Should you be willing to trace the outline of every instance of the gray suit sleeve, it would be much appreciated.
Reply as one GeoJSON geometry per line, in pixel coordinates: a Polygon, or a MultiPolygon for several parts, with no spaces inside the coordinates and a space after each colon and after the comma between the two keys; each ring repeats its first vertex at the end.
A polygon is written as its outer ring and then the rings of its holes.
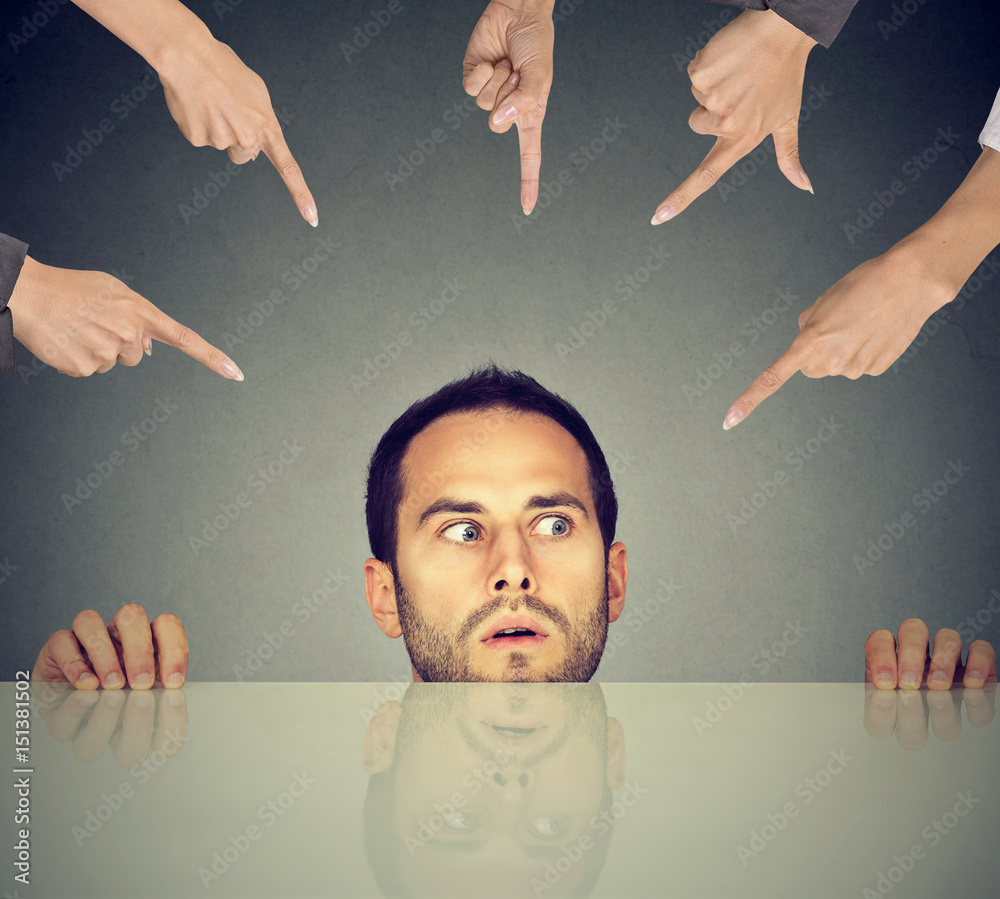
{"type": "Polygon", "coordinates": [[[770,9],[823,46],[829,48],[848,18],[858,0],[708,0],[711,2],[748,9],[761,10],[770,9]]]}
{"type": "Polygon", "coordinates": [[[14,343],[11,312],[7,305],[24,262],[28,245],[4,234],[0,234],[0,372],[14,371],[14,343]]]}

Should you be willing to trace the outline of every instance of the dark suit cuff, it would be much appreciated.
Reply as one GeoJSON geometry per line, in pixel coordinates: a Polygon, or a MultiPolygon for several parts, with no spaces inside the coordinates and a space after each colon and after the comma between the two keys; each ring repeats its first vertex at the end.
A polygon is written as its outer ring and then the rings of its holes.
{"type": "Polygon", "coordinates": [[[28,245],[7,235],[0,234],[0,372],[13,371],[15,367],[13,330],[11,310],[7,306],[25,259],[28,245]]]}
{"type": "Polygon", "coordinates": [[[770,9],[823,46],[828,49],[839,33],[858,0],[708,0],[711,2],[748,9],[761,10],[770,9]]]}

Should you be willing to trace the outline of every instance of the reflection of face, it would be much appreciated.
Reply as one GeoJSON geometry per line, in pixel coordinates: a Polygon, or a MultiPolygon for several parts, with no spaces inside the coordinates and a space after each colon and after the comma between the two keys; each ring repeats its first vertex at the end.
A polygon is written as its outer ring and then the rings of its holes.
{"type": "Polygon", "coordinates": [[[413,439],[404,460],[405,492],[400,506],[395,591],[400,625],[416,675],[424,681],[587,681],[597,669],[606,640],[609,612],[607,560],[590,490],[587,460],[575,438],[546,416],[492,411],[484,414],[462,413],[439,418],[413,439]],[[458,452],[455,448],[472,444],[472,451],[458,452]]]}
{"type": "MultiPolygon", "coordinates": [[[[415,687],[417,703],[408,694],[396,744],[393,771],[396,801],[392,835],[403,847],[401,872],[416,896],[533,896],[532,879],[542,877],[546,865],[563,857],[565,848],[578,845],[583,834],[596,840],[593,818],[598,811],[606,781],[608,721],[602,700],[595,686],[496,686],[462,687],[462,694],[442,693],[446,686],[415,687]]],[[[551,894],[571,892],[592,862],[592,846],[551,894]]]]}

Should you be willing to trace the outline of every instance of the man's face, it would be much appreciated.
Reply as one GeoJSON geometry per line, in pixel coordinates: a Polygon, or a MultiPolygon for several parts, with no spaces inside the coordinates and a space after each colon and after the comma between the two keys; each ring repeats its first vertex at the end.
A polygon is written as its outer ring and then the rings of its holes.
{"type": "Polygon", "coordinates": [[[568,432],[546,416],[497,411],[462,413],[438,419],[413,440],[404,459],[404,497],[399,511],[396,579],[384,568],[383,577],[392,581],[392,600],[417,679],[428,681],[587,681],[596,670],[605,644],[608,622],[617,619],[624,598],[625,564],[624,546],[615,544],[609,566],[590,491],[587,462],[582,449],[568,432]]]}

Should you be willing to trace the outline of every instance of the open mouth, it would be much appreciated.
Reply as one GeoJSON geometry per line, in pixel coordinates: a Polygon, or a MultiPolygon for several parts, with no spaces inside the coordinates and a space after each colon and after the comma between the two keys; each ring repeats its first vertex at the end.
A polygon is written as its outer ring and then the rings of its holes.
{"type": "Polygon", "coordinates": [[[501,628],[488,635],[482,641],[487,648],[502,650],[506,649],[511,650],[516,649],[525,650],[539,645],[546,639],[547,635],[527,626],[501,628]]]}

